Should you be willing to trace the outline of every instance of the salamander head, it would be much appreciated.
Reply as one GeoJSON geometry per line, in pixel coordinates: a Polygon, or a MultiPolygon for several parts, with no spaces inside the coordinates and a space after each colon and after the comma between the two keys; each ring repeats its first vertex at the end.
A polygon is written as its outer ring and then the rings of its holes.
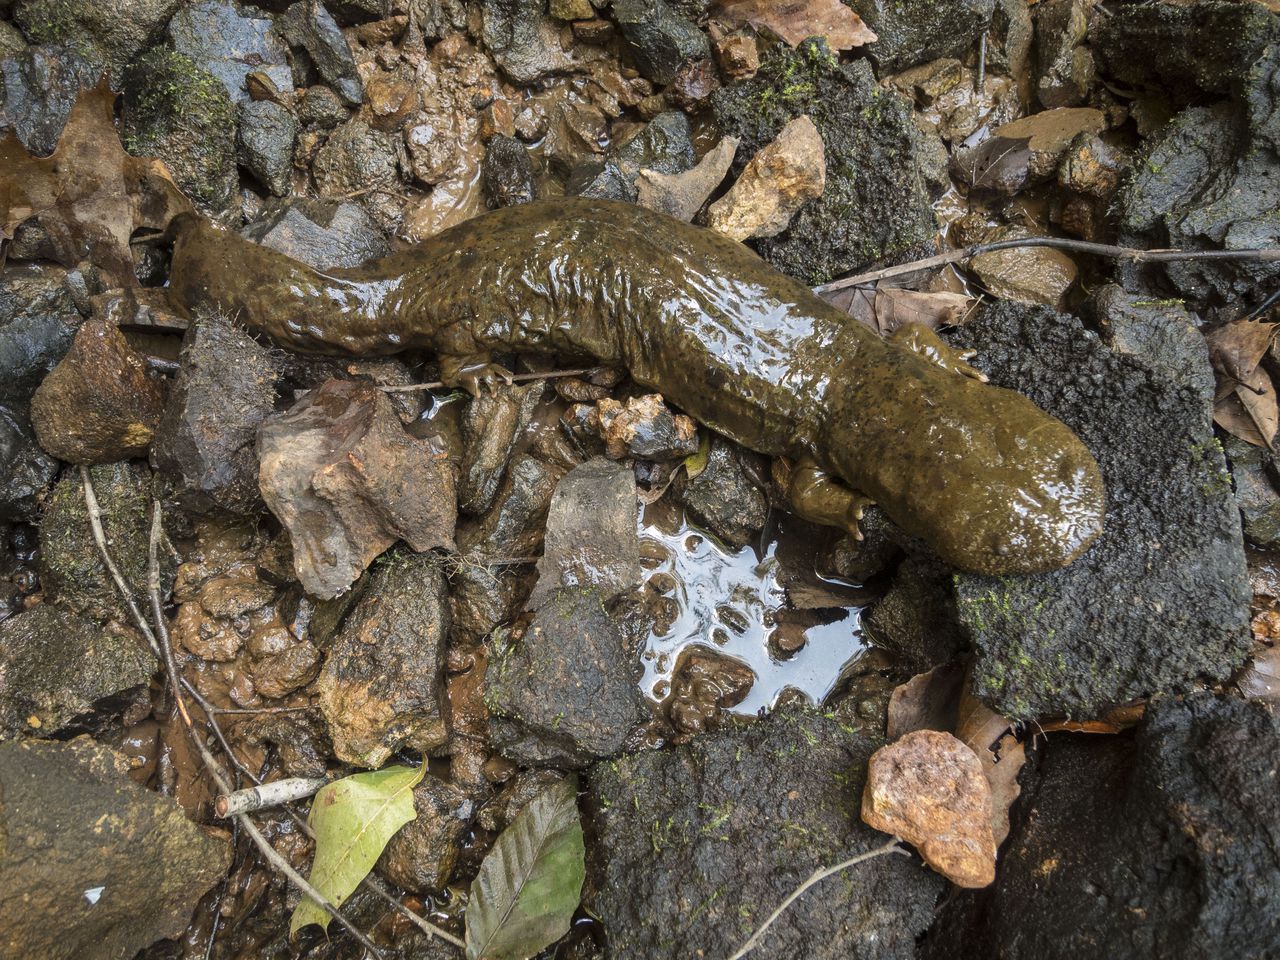
{"type": "Polygon", "coordinates": [[[877,457],[848,473],[855,485],[874,498],[897,524],[928,542],[945,561],[962,570],[991,575],[1025,574],[1064,567],[1082,554],[1102,530],[1106,491],[1095,459],[1071,429],[1017,393],[950,374],[940,392],[932,390],[929,403],[915,403],[900,393],[897,408],[875,446],[877,457]]]}

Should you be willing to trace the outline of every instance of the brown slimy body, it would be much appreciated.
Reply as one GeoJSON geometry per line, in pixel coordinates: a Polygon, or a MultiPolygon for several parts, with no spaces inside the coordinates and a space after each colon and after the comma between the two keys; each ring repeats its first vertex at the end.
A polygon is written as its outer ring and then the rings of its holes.
{"type": "Polygon", "coordinates": [[[807,458],[876,502],[905,530],[926,540],[944,560],[961,569],[990,574],[1026,573],[1064,566],[1081,553],[1101,530],[1105,493],[1095,460],[1071,430],[1020,395],[954,372],[922,354],[876,336],[772,268],[739,243],[630,204],[566,198],[507,208],[466,222],[406,250],[355,269],[320,272],[192,217],[177,224],[171,286],[180,305],[216,304],[283,345],[303,351],[368,355],[423,348],[453,358],[481,357],[491,352],[548,352],[621,366],[697,419],[749,448],[771,455],[807,458]]]}

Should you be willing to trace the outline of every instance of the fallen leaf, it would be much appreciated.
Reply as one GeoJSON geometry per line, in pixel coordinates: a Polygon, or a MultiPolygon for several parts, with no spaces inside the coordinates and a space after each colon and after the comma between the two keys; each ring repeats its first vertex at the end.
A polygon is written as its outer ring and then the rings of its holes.
{"type": "Polygon", "coordinates": [[[1247,698],[1267,701],[1274,704],[1280,704],[1280,645],[1255,651],[1252,660],[1237,679],[1236,684],[1242,695],[1247,698]]]}
{"type": "Polygon", "coordinates": [[[164,230],[176,214],[193,209],[159,160],[129,156],[122,147],[113,119],[114,95],[104,81],[94,89],[82,91],[73,107],[55,152],[47,158],[32,158],[10,130],[0,143],[0,236],[10,240],[16,227],[28,218],[37,218],[53,244],[55,259],[68,267],[88,259],[109,277],[111,286],[134,286],[134,267],[128,241],[137,229],[164,230]]]}
{"type": "Polygon", "coordinates": [[[1101,717],[1091,720],[1079,721],[1062,719],[1046,721],[1036,725],[1039,733],[1063,732],[1101,734],[1115,734],[1132,727],[1140,721],[1145,713],[1146,705],[1145,700],[1113,708],[1101,717]]]}
{"type": "MultiPolygon", "coordinates": [[[[419,767],[395,766],[347,777],[326,785],[315,795],[308,820],[315,833],[315,853],[309,877],[311,885],[335,906],[341,906],[370,871],[394,834],[415,816],[412,790],[422,778],[426,768],[425,763],[419,767]]],[[[314,900],[304,896],[295,908],[290,925],[291,936],[303,927],[315,923],[327,930],[331,917],[314,900]]]]}
{"type": "Polygon", "coordinates": [[[1256,446],[1268,446],[1236,391],[1233,390],[1215,402],[1213,411],[1214,422],[1229,434],[1256,446]]]}
{"type": "Polygon", "coordinates": [[[839,289],[819,291],[819,296],[828,303],[874,331],[879,332],[879,326],[875,311],[876,290],[868,287],[847,287],[839,289]]]}
{"type": "Polygon", "coordinates": [[[771,32],[793,48],[809,36],[822,35],[832,50],[844,50],[874,42],[879,38],[852,9],[839,0],[719,0],[715,11],[720,17],[737,25],[747,23],[758,30],[771,32]]]}
{"type": "Polygon", "coordinates": [[[916,675],[893,691],[888,705],[886,736],[891,742],[914,730],[927,729],[951,732],[955,730],[960,692],[966,673],[963,663],[954,663],[937,667],[927,672],[916,675]]]}
{"type": "Polygon", "coordinates": [[[959,886],[973,888],[988,886],[995,878],[996,845],[992,834],[992,792],[975,752],[949,733],[919,729],[876,751],[870,759],[861,810],[862,820],[875,829],[897,836],[915,846],[927,864],[959,886]]]}
{"type": "Polygon", "coordinates": [[[702,205],[723,180],[731,165],[740,141],[735,137],[724,137],[691,169],[674,175],[648,169],[640,169],[636,179],[638,205],[669,215],[686,222],[690,222],[702,205]]]}
{"type": "Polygon", "coordinates": [[[936,331],[945,326],[958,326],[964,322],[975,299],[964,294],[945,292],[926,292],[890,287],[877,288],[874,304],[874,311],[878,329],[882,336],[888,336],[909,322],[936,331]]]}
{"type": "Polygon", "coordinates": [[[995,845],[998,849],[1010,833],[1009,813],[1021,790],[1018,777],[1025,762],[1025,745],[1012,733],[1008,733],[997,742],[996,749],[979,752],[979,758],[992,793],[992,832],[995,845]]]}
{"type": "Polygon", "coordinates": [[[1211,362],[1215,369],[1237,382],[1245,382],[1258,366],[1275,338],[1278,324],[1253,320],[1227,323],[1205,335],[1205,340],[1209,348],[1211,362]]]}
{"type": "Polygon", "coordinates": [[[1009,720],[991,709],[969,692],[969,685],[967,681],[961,689],[955,733],[958,738],[969,746],[977,753],[989,749],[1012,727],[1009,720]]]}
{"type": "Polygon", "coordinates": [[[1237,386],[1235,393],[1263,441],[1263,445],[1269,448],[1273,445],[1280,420],[1280,408],[1277,404],[1275,387],[1270,376],[1263,367],[1257,365],[1237,386]]]}
{"type": "Polygon", "coordinates": [[[974,147],[956,152],[952,165],[954,173],[975,189],[993,191],[1012,195],[1027,185],[1031,178],[1031,165],[1033,157],[1029,137],[1011,138],[993,136],[974,147]]]}
{"type": "Polygon", "coordinates": [[[708,466],[711,441],[710,431],[703,430],[699,437],[699,449],[694,453],[684,458],[682,462],[689,480],[696,479],[708,466]]]}
{"type": "Polygon", "coordinates": [[[577,805],[577,780],[571,777],[546,789],[521,811],[486,856],[472,885],[465,917],[467,960],[521,960],[535,955],[568,932],[572,916],[579,903],[585,876],[585,851],[583,831],[577,805]]]}

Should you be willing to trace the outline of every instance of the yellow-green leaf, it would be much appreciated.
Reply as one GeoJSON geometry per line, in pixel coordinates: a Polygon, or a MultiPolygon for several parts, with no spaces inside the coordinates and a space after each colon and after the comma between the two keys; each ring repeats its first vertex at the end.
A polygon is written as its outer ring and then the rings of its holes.
{"type": "Polygon", "coordinates": [[[485,858],[473,883],[466,915],[466,950],[468,960],[521,960],[533,956],[568,932],[585,877],[585,845],[576,799],[577,781],[571,778],[546,789],[519,813],[485,858]]]}
{"type": "MultiPolygon", "coordinates": [[[[426,764],[419,767],[395,766],[347,777],[327,785],[315,795],[308,820],[316,835],[316,849],[309,878],[310,883],[335,906],[341,906],[373,867],[388,842],[401,827],[415,817],[412,790],[422,778],[426,764]]],[[[295,909],[290,926],[291,936],[307,924],[316,923],[326,929],[332,917],[305,895],[295,909]]]]}
{"type": "Polygon", "coordinates": [[[704,429],[701,433],[699,440],[699,448],[697,452],[686,457],[683,462],[689,479],[694,479],[705,469],[708,463],[711,443],[710,432],[704,429]]]}

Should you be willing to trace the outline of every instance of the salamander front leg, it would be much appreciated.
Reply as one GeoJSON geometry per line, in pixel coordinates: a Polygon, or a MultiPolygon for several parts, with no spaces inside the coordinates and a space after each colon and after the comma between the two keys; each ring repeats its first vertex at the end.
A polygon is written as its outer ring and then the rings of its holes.
{"type": "Polygon", "coordinates": [[[858,540],[864,539],[857,522],[862,519],[866,507],[873,505],[874,501],[853,491],[808,459],[802,459],[794,465],[787,488],[788,500],[794,512],[803,518],[822,525],[844,529],[858,540]]]}
{"type": "Polygon", "coordinates": [[[887,338],[896,345],[924,357],[946,370],[966,376],[984,383],[988,381],[988,377],[966,362],[977,355],[977,350],[960,351],[944,342],[937,334],[928,328],[914,323],[906,323],[887,338]]]}
{"type": "Polygon", "coordinates": [[[499,364],[492,363],[489,354],[476,354],[461,356],[441,354],[439,358],[441,369],[441,380],[447,387],[463,389],[473,397],[479,397],[485,387],[490,394],[496,394],[499,384],[512,385],[514,374],[499,364]]]}

